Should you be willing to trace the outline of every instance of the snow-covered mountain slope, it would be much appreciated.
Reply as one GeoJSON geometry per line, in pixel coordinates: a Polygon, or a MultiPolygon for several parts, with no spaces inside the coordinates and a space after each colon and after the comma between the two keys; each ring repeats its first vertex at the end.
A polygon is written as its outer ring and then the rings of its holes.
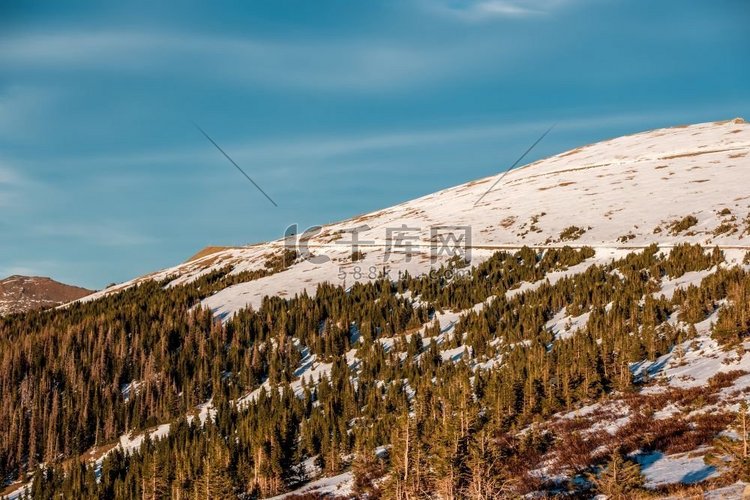
{"type": "MultiPolygon", "coordinates": [[[[665,247],[684,242],[741,249],[750,247],[750,126],[742,119],[647,131],[578,148],[530,164],[508,173],[473,181],[382,210],[321,227],[308,241],[308,249],[324,263],[301,258],[281,272],[226,288],[205,300],[206,305],[223,317],[249,305],[257,307],[265,295],[291,296],[302,291],[313,292],[318,284],[326,281],[349,286],[355,281],[370,279],[385,269],[394,278],[406,270],[413,275],[423,273],[449,258],[445,255],[432,256],[439,251],[441,240],[448,232],[460,237],[468,227],[472,262],[477,264],[498,249],[526,246],[551,247],[588,245],[597,249],[597,256],[616,254],[655,243],[665,247]],[[351,230],[358,228],[360,259],[352,262],[351,230]]],[[[113,287],[90,297],[94,298],[130,286],[140,280],[174,278],[173,284],[184,283],[212,270],[231,265],[234,273],[262,269],[268,258],[283,251],[286,242],[282,240],[236,248],[211,247],[184,264],[113,287]]]]}
{"type": "Polygon", "coordinates": [[[53,306],[72,301],[93,293],[91,290],[64,284],[45,277],[31,277],[14,275],[0,281],[0,315],[33,310],[53,306]]]}

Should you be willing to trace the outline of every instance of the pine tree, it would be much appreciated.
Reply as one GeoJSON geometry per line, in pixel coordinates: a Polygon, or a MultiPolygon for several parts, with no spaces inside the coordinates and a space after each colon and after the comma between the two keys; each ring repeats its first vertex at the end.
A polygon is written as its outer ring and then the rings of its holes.
{"type": "Polygon", "coordinates": [[[719,436],[714,442],[712,451],[705,458],[706,463],[715,467],[720,470],[727,470],[732,477],[744,481],[750,481],[750,416],[747,402],[743,400],[736,414],[734,423],[731,428],[738,435],[737,439],[724,435],[719,436]]]}
{"type": "Polygon", "coordinates": [[[203,457],[201,461],[201,475],[195,480],[194,487],[194,496],[203,500],[210,500],[219,498],[226,499],[236,497],[231,478],[227,472],[226,463],[227,460],[226,453],[219,444],[210,446],[208,455],[203,457]]]}
{"type": "Polygon", "coordinates": [[[352,464],[352,469],[355,479],[355,490],[357,495],[377,498],[380,492],[380,489],[377,483],[386,473],[386,469],[382,459],[373,452],[372,442],[368,440],[363,439],[356,445],[355,455],[352,464]]]}
{"type": "Polygon", "coordinates": [[[387,486],[390,496],[397,500],[407,500],[415,497],[419,487],[416,482],[416,469],[415,465],[417,442],[417,435],[416,422],[407,415],[402,415],[398,420],[391,437],[392,446],[391,453],[391,467],[390,480],[387,486]]]}
{"type": "Polygon", "coordinates": [[[141,480],[141,496],[142,500],[156,500],[163,497],[168,492],[166,479],[163,475],[163,471],[156,458],[152,455],[144,462],[141,480]]]}
{"type": "Polygon", "coordinates": [[[497,446],[484,430],[473,437],[469,449],[469,456],[467,461],[466,484],[463,490],[465,497],[474,500],[490,500],[507,496],[513,479],[508,477],[503,467],[503,456],[497,446]]]}
{"type": "Polygon", "coordinates": [[[644,480],[639,465],[622,457],[619,452],[614,452],[611,456],[603,471],[596,475],[591,475],[589,478],[595,490],[613,500],[626,500],[632,497],[633,493],[643,486],[644,480]]]}

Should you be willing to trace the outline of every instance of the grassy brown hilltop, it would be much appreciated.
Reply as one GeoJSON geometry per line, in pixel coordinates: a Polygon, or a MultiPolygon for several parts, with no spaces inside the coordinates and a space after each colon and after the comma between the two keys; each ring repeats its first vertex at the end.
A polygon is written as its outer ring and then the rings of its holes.
{"type": "Polygon", "coordinates": [[[46,277],[31,277],[14,275],[0,281],[0,315],[19,312],[23,312],[55,306],[90,295],[93,291],[84,288],[61,283],[46,277]]]}

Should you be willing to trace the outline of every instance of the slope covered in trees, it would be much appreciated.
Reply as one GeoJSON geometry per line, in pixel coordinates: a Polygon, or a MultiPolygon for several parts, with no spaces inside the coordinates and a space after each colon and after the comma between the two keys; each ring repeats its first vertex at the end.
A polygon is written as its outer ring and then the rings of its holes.
{"type": "Polygon", "coordinates": [[[350,289],[323,284],[314,296],[268,297],[257,310],[247,309],[221,323],[199,302],[225,285],[258,277],[216,271],[186,285],[147,282],[118,294],[58,310],[0,318],[0,467],[7,482],[33,477],[29,496],[48,499],[58,493],[77,498],[195,498],[264,497],[290,491],[319,471],[330,477],[351,470],[355,495],[390,498],[512,497],[535,491],[557,494],[621,488],[633,492],[644,486],[633,453],[688,451],[710,445],[734,419],[731,408],[716,404],[745,372],[719,369],[707,385],[694,388],[666,387],[640,366],[656,366],[666,355],[678,359],[704,331],[729,352],[741,349],[748,332],[750,274],[741,266],[728,266],[722,250],[682,245],[665,254],[655,246],[607,264],[592,263],[593,249],[499,252],[480,266],[458,272],[465,264],[457,259],[433,275],[354,284],[350,289]],[[627,406],[628,421],[608,430],[591,431],[589,417],[559,417],[579,408],[613,403],[627,406]],[[124,433],[137,433],[169,422],[169,434],[129,450],[113,446],[124,433]],[[697,400],[712,410],[702,413],[683,412],[660,421],[649,417],[670,404],[678,406],[697,400]],[[567,335],[556,335],[550,325],[561,317],[587,319],[567,335]],[[696,274],[705,278],[667,294],[661,293],[662,283],[696,274]],[[543,277],[589,261],[590,267],[549,284],[543,277]],[[214,413],[195,419],[196,407],[210,400],[214,413]],[[463,311],[454,324],[440,324],[450,311],[463,311]],[[510,293],[523,282],[538,284],[521,293],[510,293]]]}

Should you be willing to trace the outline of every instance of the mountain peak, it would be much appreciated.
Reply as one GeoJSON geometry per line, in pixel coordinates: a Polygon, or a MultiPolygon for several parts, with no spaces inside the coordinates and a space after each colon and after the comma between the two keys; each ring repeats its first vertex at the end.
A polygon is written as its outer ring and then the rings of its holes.
{"type": "Polygon", "coordinates": [[[91,290],[58,282],[48,277],[13,275],[0,280],[0,315],[23,312],[55,306],[82,298],[94,292],[91,290]]]}

